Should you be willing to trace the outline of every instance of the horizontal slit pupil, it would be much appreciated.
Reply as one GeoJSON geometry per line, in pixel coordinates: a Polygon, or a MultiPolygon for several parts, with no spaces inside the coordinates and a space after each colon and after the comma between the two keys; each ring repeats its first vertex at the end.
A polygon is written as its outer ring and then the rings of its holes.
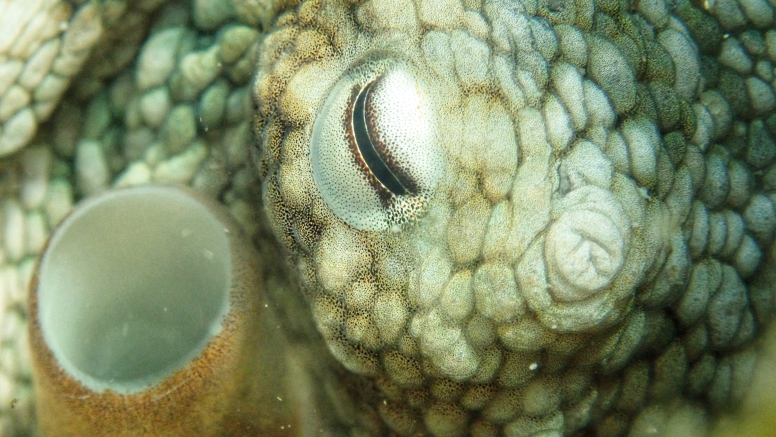
{"type": "Polygon", "coordinates": [[[370,82],[358,93],[353,109],[353,127],[355,140],[360,153],[368,169],[377,179],[382,184],[390,191],[396,195],[404,195],[409,194],[409,190],[402,184],[398,178],[391,170],[377,151],[369,134],[366,120],[365,103],[374,82],[370,82]]]}

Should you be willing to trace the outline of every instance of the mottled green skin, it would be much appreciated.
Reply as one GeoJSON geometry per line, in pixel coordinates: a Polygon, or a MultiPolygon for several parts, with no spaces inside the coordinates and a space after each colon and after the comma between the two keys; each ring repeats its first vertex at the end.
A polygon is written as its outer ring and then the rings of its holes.
{"type": "MultiPolygon", "coordinates": [[[[773,314],[774,266],[776,119],[773,89],[776,42],[772,5],[765,2],[716,2],[710,11],[688,1],[515,2],[425,1],[346,3],[309,0],[298,5],[202,2],[167,5],[107,5],[98,8],[105,32],[51,121],[41,128],[31,147],[54,152],[48,178],[69,187],[75,200],[111,186],[155,182],[185,183],[223,201],[253,236],[266,262],[268,289],[294,343],[315,352],[313,402],[334,409],[325,415],[329,435],[610,435],[693,432],[705,435],[711,416],[742,400],[756,361],[755,340],[773,314]],[[309,154],[312,127],[330,88],[351,68],[374,56],[400,60],[431,97],[445,171],[422,215],[397,229],[369,233],[349,227],[327,207],[313,179],[309,154]],[[104,176],[94,176],[88,157],[102,155],[104,176]],[[161,74],[153,59],[172,59],[169,73],[161,74]],[[131,30],[129,43],[116,45],[131,30]]],[[[3,192],[16,197],[26,154],[7,157],[3,192]]],[[[21,434],[24,422],[11,422],[21,434]]],[[[49,228],[59,221],[48,214],[49,228]]]]}
{"type": "Polygon", "coordinates": [[[299,271],[318,329],[336,360],[377,387],[364,401],[374,407],[387,428],[400,435],[562,435],[589,431],[609,435],[648,433],[650,426],[669,435],[696,421],[701,433],[709,414],[742,397],[757,358],[751,342],[771,316],[773,291],[772,236],[775,222],[772,191],[767,182],[775,149],[770,138],[775,105],[769,62],[755,46],[772,22],[726,24],[726,6],[706,12],[684,1],[670,7],[660,2],[545,3],[541,2],[374,2],[355,5],[307,2],[282,16],[261,47],[255,90],[264,199],[271,225],[299,271]],[[433,101],[445,170],[423,217],[392,231],[367,232],[344,225],[321,197],[307,161],[312,128],[328,91],[345,73],[374,57],[402,60],[433,101]],[[657,417],[646,405],[671,405],[672,417],[657,417]],[[759,59],[764,77],[752,72],[759,59]],[[726,48],[739,34],[744,43],[726,48]]]}

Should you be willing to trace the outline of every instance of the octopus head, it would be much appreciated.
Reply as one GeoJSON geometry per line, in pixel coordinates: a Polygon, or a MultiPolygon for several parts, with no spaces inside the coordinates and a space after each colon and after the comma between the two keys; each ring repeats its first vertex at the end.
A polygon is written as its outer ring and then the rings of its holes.
{"type": "MultiPolygon", "coordinates": [[[[747,205],[767,203],[770,218],[776,211],[748,182],[732,182],[752,180],[750,166],[767,166],[742,161],[711,142],[729,128],[727,99],[700,81],[701,55],[686,28],[654,11],[602,12],[588,23],[582,9],[568,15],[541,5],[488,3],[479,10],[442,10],[423,0],[400,10],[375,1],[354,6],[308,3],[279,17],[278,28],[265,39],[254,89],[265,205],[274,233],[288,250],[320,333],[339,364],[373,384],[380,395],[363,403],[377,410],[384,425],[405,436],[423,428],[433,435],[461,435],[487,429],[518,435],[550,430],[569,434],[589,424],[591,416],[606,417],[592,426],[624,430],[646,401],[663,402],[679,394],[721,406],[733,396],[716,379],[710,351],[725,351],[741,366],[754,361],[749,345],[770,304],[747,295],[769,294],[761,249],[772,240],[743,231],[747,205]],[[643,47],[620,33],[605,33],[608,13],[619,20],[650,29],[643,47]],[[599,402],[605,387],[595,379],[600,375],[619,381],[617,390],[644,390],[622,395],[622,405],[599,402]],[[688,366],[711,384],[687,389],[688,366]],[[663,66],[645,64],[647,58],[666,61],[663,66]]],[[[709,28],[709,16],[699,11],[686,24],[699,32],[709,28]]]]}

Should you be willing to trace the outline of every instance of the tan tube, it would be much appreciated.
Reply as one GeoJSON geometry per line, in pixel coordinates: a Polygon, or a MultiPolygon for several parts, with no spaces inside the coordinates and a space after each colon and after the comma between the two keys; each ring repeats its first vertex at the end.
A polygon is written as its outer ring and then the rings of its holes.
{"type": "Polygon", "coordinates": [[[221,206],[214,204],[183,188],[147,186],[112,191],[83,202],[56,230],[42,255],[30,291],[30,329],[40,434],[44,436],[292,436],[301,428],[295,416],[300,409],[289,390],[282,334],[264,299],[257,257],[251,243],[221,206]]]}

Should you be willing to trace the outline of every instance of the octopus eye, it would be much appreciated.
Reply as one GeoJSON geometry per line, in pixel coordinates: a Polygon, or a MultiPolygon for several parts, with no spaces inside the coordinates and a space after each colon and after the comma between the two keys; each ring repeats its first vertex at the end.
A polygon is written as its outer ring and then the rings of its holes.
{"type": "MultiPolygon", "coordinates": [[[[417,188],[413,181],[399,168],[390,160],[390,152],[386,149],[386,145],[373,139],[372,136],[376,136],[374,109],[370,106],[369,117],[365,109],[367,100],[370,96],[370,92],[375,82],[371,82],[358,92],[351,113],[347,114],[351,119],[351,125],[346,127],[352,130],[353,136],[361,159],[368,170],[377,180],[380,184],[392,193],[396,195],[416,194],[417,188]]],[[[369,104],[375,103],[370,99],[369,104]]]]}
{"type": "Polygon", "coordinates": [[[325,202],[338,217],[355,228],[362,230],[383,230],[412,220],[420,214],[429,200],[442,171],[442,158],[437,145],[436,126],[428,96],[422,86],[403,64],[387,61],[374,61],[356,68],[343,76],[330,92],[314,124],[311,143],[311,160],[314,179],[325,202]]]}

